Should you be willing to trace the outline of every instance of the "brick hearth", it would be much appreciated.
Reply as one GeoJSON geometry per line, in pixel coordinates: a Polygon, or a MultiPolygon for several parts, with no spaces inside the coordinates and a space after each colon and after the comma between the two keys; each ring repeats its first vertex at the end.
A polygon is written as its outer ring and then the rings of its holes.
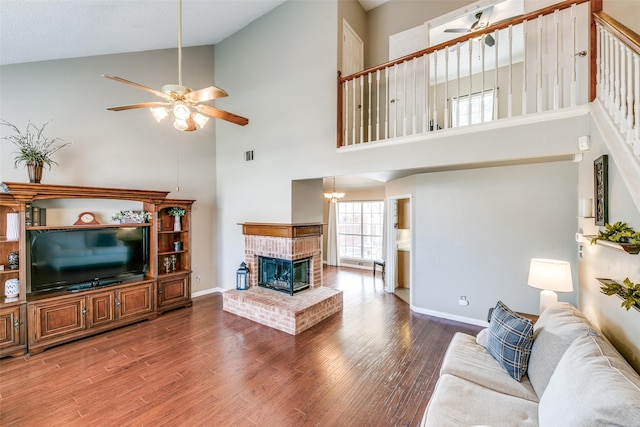
{"type": "Polygon", "coordinates": [[[245,261],[250,271],[250,288],[244,291],[232,290],[226,291],[223,296],[223,310],[249,319],[273,328],[295,335],[305,330],[329,316],[342,310],[343,303],[342,292],[330,289],[322,286],[322,252],[321,248],[322,224],[276,224],[247,223],[242,224],[245,237],[245,261]],[[258,260],[260,256],[283,259],[291,261],[310,257],[310,288],[299,292],[292,296],[284,293],[256,286],[258,279],[258,260]]]}
{"type": "Polygon", "coordinates": [[[296,293],[292,296],[279,292],[259,287],[253,287],[246,291],[232,290],[226,291],[223,296],[223,305],[225,311],[241,316],[267,326],[295,335],[307,329],[335,313],[340,312],[343,306],[343,296],[342,291],[338,291],[321,286],[296,293]]]}

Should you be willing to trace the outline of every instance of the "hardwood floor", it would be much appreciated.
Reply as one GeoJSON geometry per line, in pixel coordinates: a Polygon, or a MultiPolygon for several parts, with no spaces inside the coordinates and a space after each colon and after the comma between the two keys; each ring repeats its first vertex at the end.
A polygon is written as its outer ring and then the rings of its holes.
{"type": "Polygon", "coordinates": [[[328,267],[324,271],[324,285],[344,291],[344,310],[297,336],[292,336],[223,311],[221,294],[214,294],[195,299],[192,307],[169,312],[155,319],[56,347],[34,356],[0,359],[0,426],[67,425],[98,426],[123,425],[256,426],[414,426],[418,424],[436,383],[441,360],[449,340],[457,330],[475,334],[479,327],[412,313],[408,305],[392,294],[384,293],[382,280],[373,278],[370,271],[328,267]]]}

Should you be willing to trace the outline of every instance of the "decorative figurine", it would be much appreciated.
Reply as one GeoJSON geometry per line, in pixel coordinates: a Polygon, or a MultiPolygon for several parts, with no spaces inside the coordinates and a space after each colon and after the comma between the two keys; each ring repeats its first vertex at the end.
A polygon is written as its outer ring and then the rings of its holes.
{"type": "Polygon", "coordinates": [[[13,251],[9,253],[7,258],[8,262],[9,268],[13,270],[18,269],[19,263],[19,257],[17,252],[13,251]]]}

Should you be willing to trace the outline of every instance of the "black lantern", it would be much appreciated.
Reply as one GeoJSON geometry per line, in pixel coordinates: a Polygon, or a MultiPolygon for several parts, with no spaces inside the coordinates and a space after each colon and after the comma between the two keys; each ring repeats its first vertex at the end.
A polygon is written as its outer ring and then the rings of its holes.
{"type": "Polygon", "coordinates": [[[249,270],[247,267],[245,262],[241,262],[240,266],[236,272],[236,290],[247,290],[249,287],[249,275],[248,277],[249,270]]]}

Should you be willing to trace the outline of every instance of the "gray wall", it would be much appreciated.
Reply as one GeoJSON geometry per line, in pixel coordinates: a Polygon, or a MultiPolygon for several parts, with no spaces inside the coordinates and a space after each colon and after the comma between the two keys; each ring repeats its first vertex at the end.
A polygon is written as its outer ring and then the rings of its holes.
{"type": "MultiPolygon", "coordinates": [[[[518,312],[538,313],[539,291],[526,285],[530,258],[548,258],[565,260],[576,266],[574,236],[576,224],[577,165],[571,162],[552,163],[423,174],[417,176],[414,204],[415,223],[413,239],[415,246],[412,304],[429,312],[441,312],[474,319],[486,319],[488,309],[500,299],[518,312]],[[458,299],[463,294],[471,303],[467,306],[458,306],[458,299]]],[[[559,299],[576,304],[576,292],[559,294],[559,299]]]]}
{"type": "MultiPolygon", "coordinates": [[[[53,119],[47,128],[47,136],[61,138],[73,144],[54,155],[59,165],[44,171],[43,183],[172,191],[168,197],[196,200],[193,213],[192,255],[193,285],[194,292],[213,288],[216,269],[214,239],[216,193],[215,168],[215,120],[211,120],[204,130],[192,133],[177,132],[169,122],[157,124],[146,109],[118,112],[107,111],[106,107],[153,100],[153,95],[126,85],[102,78],[101,74],[113,74],[159,90],[163,84],[177,83],[177,54],[175,49],[0,66],[0,117],[23,128],[29,120],[38,125],[53,119]]],[[[195,89],[217,83],[213,79],[214,50],[211,46],[184,49],[184,81],[195,89]]],[[[2,139],[0,143],[0,181],[26,182],[26,169],[13,167],[13,146],[2,139]]],[[[90,201],[73,203],[67,216],[78,218],[76,213],[95,210],[97,205],[90,201]]],[[[111,213],[129,206],[126,202],[114,202],[109,206],[101,206],[103,222],[107,222],[111,213]]],[[[2,125],[0,131],[4,135],[9,130],[2,125]]],[[[224,82],[219,82],[219,86],[226,88],[224,82]]]]}

